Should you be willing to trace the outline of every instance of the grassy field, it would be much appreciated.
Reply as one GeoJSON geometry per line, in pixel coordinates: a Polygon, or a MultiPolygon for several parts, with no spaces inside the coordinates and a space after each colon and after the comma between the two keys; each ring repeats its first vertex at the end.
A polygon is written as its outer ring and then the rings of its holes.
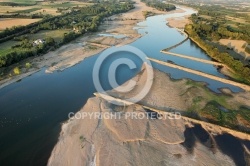
{"type": "Polygon", "coordinates": [[[33,3],[39,1],[44,1],[42,0],[0,0],[0,2],[9,2],[22,3],[33,3]]]}
{"type": "Polygon", "coordinates": [[[3,30],[7,28],[10,28],[14,26],[21,26],[30,24],[34,22],[36,22],[42,19],[26,19],[12,18],[14,19],[10,18],[0,18],[0,30],[3,30]]]}
{"type": "Polygon", "coordinates": [[[0,0],[0,3],[5,2],[12,2],[17,4],[26,5],[35,5],[37,2],[37,0],[0,0]]]}
{"type": "Polygon", "coordinates": [[[29,13],[42,9],[40,8],[31,8],[27,9],[15,11],[10,12],[12,13],[29,13]]]}
{"type": "Polygon", "coordinates": [[[11,41],[13,40],[9,41],[8,41],[0,44],[0,56],[7,53],[12,51],[11,47],[19,43],[16,41],[11,41]]]}
{"type": "Polygon", "coordinates": [[[89,5],[88,3],[73,1],[69,2],[56,2],[52,3],[48,2],[44,2],[43,1],[42,6],[47,7],[56,8],[69,7],[80,6],[84,6],[89,5]]]}
{"type": "Polygon", "coordinates": [[[33,40],[39,39],[43,39],[47,37],[50,37],[55,38],[53,39],[57,42],[61,41],[64,35],[64,33],[67,33],[71,30],[50,30],[52,31],[46,30],[42,30],[44,31],[41,31],[35,34],[30,34],[28,35],[28,39],[33,40]]]}
{"type": "Polygon", "coordinates": [[[250,112],[249,108],[242,107],[240,103],[236,104],[231,102],[232,96],[228,95],[219,95],[210,91],[208,88],[204,88],[204,84],[190,80],[189,80],[185,83],[190,86],[192,87],[188,88],[186,92],[181,95],[188,97],[192,96],[193,97],[192,101],[192,105],[190,107],[188,112],[187,112],[189,117],[190,116],[194,118],[203,119],[204,121],[204,118],[210,122],[227,127],[236,128],[238,124],[242,124],[246,127],[250,127],[250,112]]]}
{"type": "MultiPolygon", "coordinates": [[[[43,30],[45,31],[41,31],[35,34],[31,34],[27,35],[28,39],[32,40],[41,39],[45,39],[46,37],[50,37],[55,38],[53,39],[57,42],[61,41],[64,35],[64,33],[67,33],[71,30],[53,30],[51,31],[47,30],[43,30]]],[[[17,41],[12,40],[2,43],[0,43],[0,56],[10,52],[13,50],[11,47],[16,45],[20,42],[17,41]]]]}

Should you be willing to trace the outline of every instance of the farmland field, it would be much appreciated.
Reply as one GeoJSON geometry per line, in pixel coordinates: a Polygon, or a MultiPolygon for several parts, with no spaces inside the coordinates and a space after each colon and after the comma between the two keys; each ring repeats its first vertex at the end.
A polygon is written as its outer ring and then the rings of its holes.
{"type": "Polygon", "coordinates": [[[28,19],[12,18],[0,18],[0,30],[3,30],[7,28],[11,28],[13,26],[20,26],[27,25],[38,21],[41,19],[28,19]]]}
{"type": "Polygon", "coordinates": [[[45,14],[58,15],[62,13],[58,13],[57,10],[59,8],[69,8],[78,6],[81,7],[86,6],[91,4],[89,3],[73,1],[67,2],[59,1],[51,3],[52,2],[40,2],[42,1],[36,2],[35,0],[31,1],[27,1],[25,0],[21,1],[13,0],[6,1],[0,0],[0,15],[6,15],[15,13],[30,14],[40,13],[45,14]],[[20,4],[27,4],[30,6],[7,6],[1,5],[1,2],[12,2],[20,4]]]}
{"type": "Polygon", "coordinates": [[[42,9],[40,8],[32,8],[28,9],[21,10],[15,11],[12,12],[14,13],[29,13],[42,9]]]}
{"type": "Polygon", "coordinates": [[[0,0],[0,3],[6,2],[10,2],[19,4],[24,5],[35,5],[37,2],[37,0],[0,0]]]}
{"type": "MultiPolygon", "coordinates": [[[[81,7],[91,5],[88,3],[81,2],[75,1],[65,2],[65,1],[47,2],[32,0],[0,0],[0,10],[0,15],[5,15],[5,17],[12,14],[18,14],[27,15],[29,16],[33,14],[37,14],[48,15],[46,14],[53,15],[59,15],[63,13],[63,12],[67,12],[71,10],[72,7],[76,7],[77,6],[81,7]],[[9,6],[1,5],[4,2],[11,2],[21,4],[29,4],[28,6],[9,6]],[[66,9],[64,10],[60,13],[59,11],[58,13],[58,8],[62,8],[66,9]]],[[[13,26],[27,25],[31,23],[39,21],[41,19],[32,19],[12,18],[0,18],[0,31],[6,29],[4,28],[9,28],[13,26]]]]}

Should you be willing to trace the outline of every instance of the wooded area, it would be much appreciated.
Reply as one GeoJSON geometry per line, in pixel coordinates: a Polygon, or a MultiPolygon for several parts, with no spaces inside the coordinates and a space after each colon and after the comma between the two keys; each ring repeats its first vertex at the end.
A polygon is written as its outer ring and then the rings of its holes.
{"type": "Polygon", "coordinates": [[[143,0],[140,1],[144,2],[147,6],[149,6],[161,11],[169,11],[174,10],[176,9],[175,5],[163,3],[158,1],[143,0]]]}
{"type": "MultiPolygon", "coordinates": [[[[243,78],[245,82],[249,83],[250,77],[250,70],[249,65],[245,65],[238,59],[233,58],[228,52],[224,52],[217,48],[215,44],[212,45],[211,43],[217,43],[218,40],[222,39],[226,39],[243,40],[250,44],[250,16],[247,14],[237,12],[233,9],[228,9],[224,7],[215,5],[213,6],[208,6],[204,6],[194,7],[198,10],[198,14],[193,14],[190,19],[192,20],[192,24],[190,24],[185,27],[185,31],[189,34],[190,38],[196,42],[202,49],[206,51],[209,56],[216,60],[225,64],[232,69],[243,78]]],[[[246,51],[248,52],[249,47],[246,46],[246,51]]]]}
{"type": "Polygon", "coordinates": [[[87,32],[93,32],[97,30],[98,26],[104,18],[110,16],[114,14],[125,12],[134,8],[133,4],[131,2],[119,3],[101,2],[103,3],[97,3],[91,6],[87,7],[82,7],[69,13],[57,16],[45,18],[41,21],[25,26],[13,27],[0,32],[0,43],[11,40],[17,40],[21,43],[12,47],[11,52],[0,54],[0,67],[5,67],[31,56],[40,55],[45,53],[51,49],[56,48],[62,45],[71,41],[87,32]],[[34,45],[33,41],[26,38],[22,35],[29,34],[33,34],[37,33],[42,30],[56,30],[59,29],[70,29],[71,32],[65,33],[63,38],[60,42],[55,42],[53,38],[46,38],[42,43],[34,45]]]}

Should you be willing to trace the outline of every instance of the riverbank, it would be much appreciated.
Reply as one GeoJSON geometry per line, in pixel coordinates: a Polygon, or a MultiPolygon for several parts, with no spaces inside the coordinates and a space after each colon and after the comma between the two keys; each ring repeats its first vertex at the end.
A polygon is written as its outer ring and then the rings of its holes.
{"type": "MultiPolygon", "coordinates": [[[[130,113],[144,115],[151,111],[163,114],[168,109],[184,111],[180,113],[185,113],[192,104],[197,95],[206,98],[204,87],[193,89],[191,84],[185,79],[174,81],[166,74],[158,70],[154,69],[154,82],[150,91],[146,97],[137,104],[124,107],[116,106],[109,103],[107,99],[114,101],[116,97],[120,100],[136,95],[144,85],[147,74],[146,70],[143,70],[136,76],[132,80],[136,81],[136,89],[125,94],[118,93],[113,90],[106,93],[111,94],[115,98],[105,98],[98,97],[90,98],[84,107],[77,113],[82,114],[87,113],[92,114],[96,112],[103,114],[110,114],[121,113],[121,117],[109,119],[104,118],[94,118],[86,117],[82,119],[73,118],[63,125],[59,140],[53,151],[47,165],[88,165],[92,163],[96,165],[120,165],[117,163],[134,163],[131,165],[154,165],[159,161],[173,161],[167,164],[174,165],[183,165],[183,163],[189,163],[193,165],[197,165],[201,163],[208,162],[213,165],[235,165],[234,157],[225,152],[220,150],[220,145],[216,140],[222,136],[229,134],[229,136],[243,143],[248,141],[250,137],[246,134],[208,123],[184,117],[180,119],[164,119],[146,118],[138,119],[129,117],[125,118],[126,113],[130,113]],[[195,161],[190,159],[196,156],[198,156],[195,161]]],[[[246,104],[248,100],[246,96],[250,97],[250,93],[245,93],[236,94],[236,96],[245,98],[245,103],[235,104],[240,101],[238,99],[228,103],[233,107],[240,107],[241,104],[246,104]]],[[[243,156],[243,162],[247,162],[247,157],[243,156]]],[[[205,106],[205,102],[200,103],[205,106]]],[[[228,146],[226,141],[224,146],[228,146]]],[[[244,153],[248,151],[243,149],[244,153]]]]}
{"type": "MultiPolygon", "coordinates": [[[[243,83],[247,85],[249,85],[249,82],[250,80],[243,78],[240,74],[235,72],[235,71],[225,64],[223,62],[224,66],[223,69],[220,70],[221,73],[229,77],[238,82],[243,83]]],[[[220,62],[217,57],[217,60],[216,57],[212,57],[207,51],[205,47],[204,47],[197,41],[192,37],[189,36],[189,39],[197,45],[212,58],[215,59],[215,60],[220,62]]],[[[187,31],[186,33],[188,33],[187,31]]]]}
{"type": "Polygon", "coordinates": [[[190,23],[189,16],[185,16],[185,17],[170,18],[167,19],[168,23],[168,24],[170,27],[174,27],[180,29],[184,29],[186,24],[189,24],[190,23]]]}
{"type": "MultiPolygon", "coordinates": [[[[123,116],[119,119],[89,118],[80,119],[74,118],[63,124],[60,137],[52,153],[47,165],[118,165],[121,163],[131,165],[157,165],[182,165],[187,162],[193,165],[198,165],[209,162],[212,165],[235,165],[236,162],[234,156],[227,152],[221,147],[230,147],[230,144],[225,141],[222,146],[218,139],[227,135],[235,140],[235,142],[240,142],[240,150],[236,152],[239,153],[241,162],[246,163],[246,157],[242,153],[247,155],[247,151],[243,143],[249,141],[249,135],[242,133],[226,131],[219,126],[208,123],[187,118],[177,119],[162,121],[159,119],[127,119],[123,116]]],[[[219,95],[208,90],[203,83],[192,81],[186,79],[176,80],[172,80],[170,76],[158,70],[154,70],[154,83],[149,93],[139,104],[147,107],[133,105],[126,107],[121,107],[113,105],[100,97],[90,98],[86,104],[78,113],[80,114],[87,113],[91,114],[96,113],[112,114],[119,113],[147,114],[152,109],[165,111],[169,109],[181,111],[181,113],[187,113],[196,115],[204,120],[213,120],[224,125],[228,125],[230,119],[230,125],[235,124],[241,127],[245,127],[249,132],[250,122],[244,118],[249,117],[239,109],[243,106],[250,107],[249,102],[250,96],[249,92],[245,92],[234,94],[229,91],[219,95]],[[218,114],[226,116],[226,120],[221,117],[217,117],[218,114]],[[215,108],[210,106],[215,103],[218,104],[215,108]],[[217,109],[221,107],[223,110],[217,109]]],[[[146,75],[145,71],[139,74],[132,79],[137,82],[135,90],[125,94],[119,94],[114,91],[109,92],[113,96],[121,100],[136,95],[144,84],[146,79],[146,75]]],[[[236,151],[232,147],[231,151],[236,151]]]]}
{"type": "Polygon", "coordinates": [[[190,73],[205,77],[211,79],[224,83],[239,87],[247,91],[250,91],[250,86],[236,82],[226,79],[211,75],[211,74],[204,73],[199,71],[200,70],[194,70],[187,68],[177,65],[169,63],[155,59],[151,58],[148,58],[149,60],[166,66],[180,70],[190,73]]]}
{"type": "MultiPolygon", "coordinates": [[[[185,26],[190,23],[189,17],[192,15],[186,15],[188,16],[180,17],[170,18],[166,19],[168,26],[179,29],[184,30],[185,26]]],[[[190,7],[184,6],[178,6],[177,8],[179,7],[189,9],[191,9],[190,7]]],[[[192,10],[196,10],[194,9],[192,7],[192,10]]],[[[198,12],[197,10],[196,13],[198,12]]]]}
{"type": "Polygon", "coordinates": [[[138,0],[136,0],[134,5],[135,7],[134,9],[126,13],[114,15],[106,19],[99,27],[98,32],[94,33],[87,34],[82,37],[80,37],[74,41],[61,47],[55,51],[51,51],[45,55],[33,58],[28,59],[4,69],[4,75],[2,74],[0,82],[0,89],[12,83],[22,79],[34,73],[39,71],[43,68],[46,68],[46,73],[51,73],[57,71],[61,71],[73,66],[80,62],[86,58],[97,54],[101,52],[106,48],[91,44],[90,43],[102,44],[109,46],[120,46],[128,44],[132,42],[141,37],[137,32],[137,31],[133,29],[136,24],[144,20],[143,11],[151,11],[157,14],[162,14],[167,12],[162,12],[147,6],[143,3],[138,0]],[[110,36],[99,36],[100,33],[114,34],[118,34],[126,36],[123,38],[117,38],[110,36]],[[17,66],[20,70],[20,74],[16,75],[12,72],[17,66]],[[30,64],[29,68],[26,67],[26,63],[30,64]]]}
{"type": "MultiPolygon", "coordinates": [[[[177,28],[177,30],[182,31],[183,28],[184,32],[187,36],[187,38],[183,39],[185,40],[175,45],[170,47],[163,50],[167,51],[180,45],[185,41],[188,39],[189,39],[197,45],[205,52],[207,52],[207,50],[198,42],[193,38],[189,36],[188,32],[185,31],[185,25],[190,24],[191,22],[191,20],[189,18],[189,16],[187,16],[183,17],[171,18],[167,19],[168,22],[168,26],[175,28],[177,28]]],[[[234,81],[241,82],[239,83],[249,84],[249,80],[247,80],[245,79],[234,71],[228,66],[224,64],[222,69],[221,67],[218,71],[225,75],[229,77],[234,81]]],[[[237,47],[239,47],[240,44],[241,48],[244,43],[243,41],[241,44],[236,42],[237,47]]],[[[216,57],[212,57],[208,54],[211,58],[215,58],[216,57]]],[[[238,48],[237,51],[236,52],[240,50],[238,48]]],[[[245,55],[246,57],[247,59],[247,55],[245,55]]]]}
{"type": "MultiPolygon", "coordinates": [[[[214,124],[199,120],[191,118],[184,116],[183,115],[185,115],[185,111],[181,110],[178,110],[182,115],[180,118],[181,119],[188,123],[190,123],[189,125],[193,124],[197,124],[201,125],[204,129],[214,135],[216,135],[226,133],[230,134],[240,139],[246,140],[250,141],[250,136],[249,134],[238,131],[224,127],[214,124]]],[[[113,102],[116,101],[120,103],[124,103],[124,105],[130,105],[134,103],[132,103],[122,99],[102,94],[95,93],[95,96],[103,99],[110,102],[113,101],[113,102]]],[[[174,108],[172,108],[167,111],[165,109],[165,111],[153,108],[146,105],[137,104],[133,104],[136,105],[138,107],[142,107],[145,109],[150,110],[157,113],[162,114],[162,115],[165,114],[168,116],[173,116],[171,111],[175,110],[178,111],[174,108]]]]}

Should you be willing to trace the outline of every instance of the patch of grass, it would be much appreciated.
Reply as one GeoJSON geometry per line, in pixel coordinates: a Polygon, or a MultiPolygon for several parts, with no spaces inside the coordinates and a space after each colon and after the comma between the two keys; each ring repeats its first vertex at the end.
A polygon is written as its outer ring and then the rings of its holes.
{"type": "Polygon", "coordinates": [[[11,41],[13,40],[5,42],[4,43],[0,43],[0,56],[10,52],[12,51],[11,47],[19,43],[16,41],[11,41]]]}
{"type": "Polygon", "coordinates": [[[21,10],[15,11],[10,12],[12,13],[29,13],[42,9],[40,8],[33,8],[29,9],[21,10]]]}
{"type": "Polygon", "coordinates": [[[96,50],[98,48],[95,46],[90,45],[87,47],[91,50],[96,50]]]}
{"type": "Polygon", "coordinates": [[[224,126],[232,127],[233,126],[237,123],[236,115],[237,115],[236,111],[230,110],[226,110],[228,111],[223,110],[220,104],[219,104],[215,101],[211,101],[207,103],[206,107],[199,112],[199,115],[203,117],[204,117],[210,121],[211,121],[217,124],[224,126]]]}
{"type": "Polygon", "coordinates": [[[79,138],[83,143],[86,139],[85,137],[81,135],[79,138]]]}
{"type": "Polygon", "coordinates": [[[242,117],[249,122],[250,122],[250,109],[245,107],[241,107],[239,113],[241,116],[242,117]]]}
{"type": "Polygon", "coordinates": [[[28,62],[25,64],[25,66],[28,70],[32,65],[28,62]]]}
{"type": "Polygon", "coordinates": [[[71,31],[69,30],[42,30],[44,31],[39,31],[39,32],[35,34],[31,34],[27,35],[28,39],[34,40],[41,39],[45,39],[46,37],[50,37],[54,38],[55,41],[58,42],[62,40],[65,33],[67,33],[71,31]]]}
{"type": "Polygon", "coordinates": [[[37,4],[37,0],[2,0],[4,1],[1,0],[0,3],[0,5],[4,5],[17,6],[25,6],[28,5],[26,6],[35,5],[37,4]]]}
{"type": "Polygon", "coordinates": [[[48,7],[56,8],[69,7],[80,6],[89,5],[87,3],[83,3],[79,2],[76,3],[72,2],[57,2],[53,3],[49,3],[43,4],[43,6],[48,7]]]}
{"type": "Polygon", "coordinates": [[[155,15],[156,14],[150,11],[142,11],[144,18],[148,18],[147,17],[155,15]]]}

